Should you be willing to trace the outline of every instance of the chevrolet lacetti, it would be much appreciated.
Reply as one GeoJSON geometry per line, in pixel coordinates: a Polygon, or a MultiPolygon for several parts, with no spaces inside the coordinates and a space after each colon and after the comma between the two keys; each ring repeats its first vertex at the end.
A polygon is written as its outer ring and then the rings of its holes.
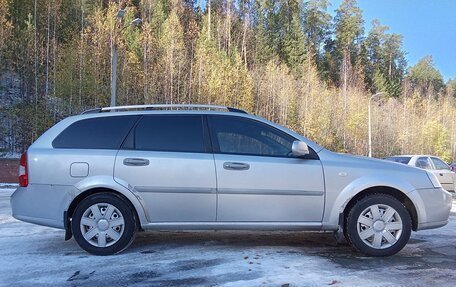
{"type": "Polygon", "coordinates": [[[220,106],[196,105],[146,105],[94,109],[62,120],[39,137],[21,157],[19,175],[20,186],[11,196],[12,216],[23,221],[63,229],[67,240],[73,236],[82,249],[94,254],[108,255],[120,252],[130,246],[138,230],[294,230],[333,231],[340,239],[343,235],[356,250],[371,256],[387,256],[399,252],[408,241],[412,231],[441,227],[447,224],[452,202],[451,194],[444,190],[435,175],[425,170],[386,161],[334,153],[288,129],[237,109],[220,106]]]}

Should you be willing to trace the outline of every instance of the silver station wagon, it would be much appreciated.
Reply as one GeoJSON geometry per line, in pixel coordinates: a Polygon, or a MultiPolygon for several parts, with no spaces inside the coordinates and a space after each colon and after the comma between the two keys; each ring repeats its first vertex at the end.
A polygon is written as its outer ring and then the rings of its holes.
{"type": "Polygon", "coordinates": [[[408,241],[412,231],[441,227],[447,224],[452,202],[451,194],[444,190],[434,174],[422,169],[379,160],[334,153],[288,129],[237,109],[220,106],[196,105],[144,105],[94,109],[65,119],[53,126],[31,145],[21,158],[19,174],[20,186],[10,198],[14,217],[27,222],[64,229],[66,241],[73,236],[82,249],[97,255],[108,255],[120,252],[130,245],[138,231],[154,229],[159,230],[299,230],[332,231],[341,239],[343,235],[356,250],[371,256],[387,256],[399,252],[408,241]]]}

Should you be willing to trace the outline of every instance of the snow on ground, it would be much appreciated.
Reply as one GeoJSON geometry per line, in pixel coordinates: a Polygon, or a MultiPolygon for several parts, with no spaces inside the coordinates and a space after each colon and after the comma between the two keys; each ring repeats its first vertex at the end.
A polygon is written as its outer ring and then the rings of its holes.
{"type": "Polygon", "coordinates": [[[15,152],[9,152],[5,153],[0,153],[0,158],[15,159],[19,159],[21,157],[21,153],[15,152]]]}
{"type": "Polygon", "coordinates": [[[4,182],[0,182],[0,192],[5,191],[12,191],[10,190],[14,191],[14,189],[16,189],[19,185],[16,183],[10,183],[4,182]]]}
{"type": "Polygon", "coordinates": [[[21,222],[12,218],[9,202],[9,197],[13,190],[4,191],[0,192],[0,286],[184,286],[410,286],[454,286],[456,275],[454,268],[456,261],[456,202],[453,206],[450,223],[442,228],[414,233],[408,245],[397,255],[385,258],[364,257],[345,245],[337,246],[331,234],[294,232],[231,232],[221,231],[189,232],[156,232],[140,233],[130,248],[117,256],[97,257],[81,251],[74,239],[64,242],[64,231],[21,222]]]}

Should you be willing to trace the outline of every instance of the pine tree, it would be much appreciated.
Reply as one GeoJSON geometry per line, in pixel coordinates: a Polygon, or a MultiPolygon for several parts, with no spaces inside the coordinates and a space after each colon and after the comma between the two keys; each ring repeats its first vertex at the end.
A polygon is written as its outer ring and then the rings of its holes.
{"type": "Polygon", "coordinates": [[[11,56],[7,54],[8,48],[8,44],[11,40],[13,26],[9,19],[8,2],[7,0],[0,0],[0,73],[5,67],[7,60],[11,58],[11,56]]]}
{"type": "Polygon", "coordinates": [[[357,0],[344,0],[341,5],[336,11],[336,15],[334,19],[335,23],[335,32],[337,51],[338,51],[341,63],[341,82],[344,90],[348,83],[348,77],[355,59],[358,52],[357,48],[363,33],[363,22],[361,10],[357,5],[357,0]]]}
{"type": "Polygon", "coordinates": [[[275,12],[277,4],[272,0],[260,0],[255,2],[253,11],[254,17],[255,41],[255,64],[259,66],[267,64],[273,57],[277,53],[279,45],[279,37],[275,37],[278,33],[277,16],[275,12]]]}
{"type": "Polygon", "coordinates": [[[302,15],[303,23],[303,27],[307,42],[309,53],[316,64],[320,64],[318,62],[320,47],[328,37],[330,33],[331,15],[327,11],[329,4],[329,0],[308,0],[304,4],[302,15]]]}
{"type": "Polygon", "coordinates": [[[428,93],[434,93],[438,92],[442,89],[444,84],[442,75],[434,66],[432,56],[426,56],[420,60],[417,64],[409,69],[409,77],[413,87],[423,94],[428,93]]]}
{"type": "Polygon", "coordinates": [[[299,11],[293,11],[290,16],[291,20],[289,24],[289,27],[284,37],[282,52],[285,61],[289,67],[293,72],[295,76],[299,77],[302,73],[303,64],[305,59],[306,54],[305,41],[306,43],[305,36],[302,30],[299,19],[299,11]]]}
{"type": "MultiPolygon", "coordinates": [[[[363,22],[361,10],[358,8],[356,0],[344,0],[341,5],[336,11],[335,22],[335,27],[336,45],[339,55],[341,71],[340,76],[340,81],[342,88],[343,99],[344,123],[345,123],[347,111],[347,103],[348,101],[347,96],[349,81],[353,79],[353,70],[352,68],[354,57],[357,53],[356,47],[363,32],[363,22]]],[[[346,147],[346,134],[344,128],[343,139],[344,150],[346,147]]]]}

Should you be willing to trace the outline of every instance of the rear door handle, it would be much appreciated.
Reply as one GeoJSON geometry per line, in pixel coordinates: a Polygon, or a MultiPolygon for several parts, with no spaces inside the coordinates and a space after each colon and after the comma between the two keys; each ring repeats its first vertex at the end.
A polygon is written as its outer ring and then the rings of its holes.
{"type": "Polygon", "coordinates": [[[234,162],[226,162],[223,164],[223,168],[227,170],[248,170],[250,167],[250,165],[246,163],[234,162]]]}
{"type": "Polygon", "coordinates": [[[123,164],[127,166],[146,166],[150,164],[149,160],[140,158],[127,158],[123,160],[123,164]]]}

